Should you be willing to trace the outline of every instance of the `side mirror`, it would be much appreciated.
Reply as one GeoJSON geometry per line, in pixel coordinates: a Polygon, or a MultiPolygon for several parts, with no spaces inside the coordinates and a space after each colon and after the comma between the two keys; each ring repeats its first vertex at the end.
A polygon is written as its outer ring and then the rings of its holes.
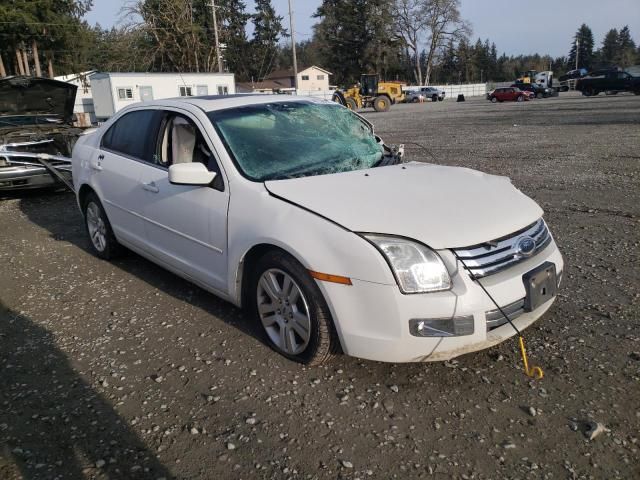
{"type": "Polygon", "coordinates": [[[169,183],[179,185],[204,186],[208,186],[213,181],[217,173],[208,171],[206,167],[201,162],[195,162],[193,163],[181,163],[169,166],[169,183]]]}

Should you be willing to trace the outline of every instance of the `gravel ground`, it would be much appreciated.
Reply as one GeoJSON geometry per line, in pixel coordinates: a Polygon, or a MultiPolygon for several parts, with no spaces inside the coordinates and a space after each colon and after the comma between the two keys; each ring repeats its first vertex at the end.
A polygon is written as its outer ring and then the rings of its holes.
{"type": "Polygon", "coordinates": [[[640,474],[639,432],[640,420],[639,246],[640,236],[640,97],[622,95],[589,99],[569,95],[521,104],[490,104],[484,100],[398,105],[387,114],[365,113],[388,142],[406,142],[408,159],[469,167],[511,177],[517,186],[541,204],[567,263],[564,285],[552,310],[526,332],[531,360],[547,372],[542,382],[524,377],[515,340],[447,363],[394,365],[340,357],[323,368],[303,368],[271,352],[242,312],[132,253],[112,264],[91,256],[81,219],[71,194],[31,193],[0,199],[0,479],[98,478],[167,479],[273,478],[277,479],[542,478],[637,478],[640,474]],[[590,421],[599,422],[604,430],[591,441],[585,435],[590,421]]]}

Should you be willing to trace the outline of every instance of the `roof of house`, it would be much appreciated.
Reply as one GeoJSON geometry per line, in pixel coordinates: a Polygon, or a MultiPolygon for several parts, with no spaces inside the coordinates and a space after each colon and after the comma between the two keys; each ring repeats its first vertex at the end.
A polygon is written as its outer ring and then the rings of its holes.
{"type": "Polygon", "coordinates": [[[245,82],[237,84],[237,88],[248,91],[265,90],[276,90],[289,89],[293,88],[290,82],[285,82],[277,80],[267,80],[260,82],[245,82]]]}
{"type": "MultiPolygon", "coordinates": [[[[271,72],[265,79],[270,79],[289,78],[294,77],[294,73],[293,69],[282,69],[271,72]]],[[[329,75],[332,75],[332,73],[318,66],[313,65],[311,66],[298,69],[298,74],[300,74],[308,69],[315,68],[329,75]]]]}

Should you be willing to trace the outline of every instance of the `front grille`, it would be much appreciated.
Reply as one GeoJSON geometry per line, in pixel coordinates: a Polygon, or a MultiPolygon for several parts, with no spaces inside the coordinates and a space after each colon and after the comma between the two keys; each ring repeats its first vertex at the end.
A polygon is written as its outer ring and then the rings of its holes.
{"type": "Polygon", "coordinates": [[[464,261],[470,272],[478,279],[501,271],[525,260],[536,254],[547,246],[551,241],[551,236],[543,219],[540,219],[532,224],[510,235],[485,243],[468,247],[453,249],[457,256],[464,261]],[[530,255],[524,256],[519,253],[516,248],[519,240],[526,236],[531,237],[535,242],[535,248],[530,255]]]}

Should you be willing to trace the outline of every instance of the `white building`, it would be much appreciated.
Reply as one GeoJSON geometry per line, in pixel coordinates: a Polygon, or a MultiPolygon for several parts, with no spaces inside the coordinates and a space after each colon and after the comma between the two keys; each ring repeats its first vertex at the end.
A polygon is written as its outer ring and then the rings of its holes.
{"type": "Polygon", "coordinates": [[[234,74],[230,73],[96,73],[90,76],[95,115],[98,121],[106,120],[121,109],[132,103],[150,100],[185,96],[223,95],[236,93],[234,74]]]}
{"type": "MultiPolygon", "coordinates": [[[[295,73],[291,68],[287,70],[277,70],[268,75],[263,81],[239,84],[239,91],[257,93],[296,93],[295,73]]],[[[317,95],[322,93],[331,91],[329,80],[331,73],[317,66],[304,67],[298,72],[297,79],[297,95],[317,95]]]]}

